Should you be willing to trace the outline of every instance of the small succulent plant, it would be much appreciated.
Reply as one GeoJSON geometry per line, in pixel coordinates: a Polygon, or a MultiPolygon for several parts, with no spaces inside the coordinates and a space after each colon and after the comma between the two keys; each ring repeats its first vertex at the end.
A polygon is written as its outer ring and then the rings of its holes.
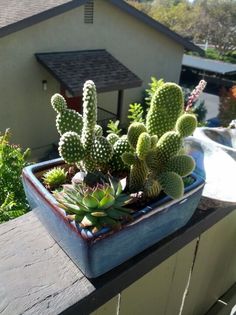
{"type": "Polygon", "coordinates": [[[122,192],[121,180],[117,183],[110,180],[110,184],[106,183],[98,185],[92,188],[84,184],[64,185],[62,191],[54,191],[54,195],[60,207],[65,210],[70,219],[75,220],[83,228],[88,228],[94,233],[105,227],[110,227],[113,229],[120,229],[121,221],[125,219],[131,220],[132,218],[130,214],[131,210],[125,207],[130,201],[130,197],[122,192]]]}
{"type": "Polygon", "coordinates": [[[67,173],[63,168],[59,167],[56,167],[50,170],[45,173],[44,174],[42,178],[45,185],[47,185],[51,190],[57,188],[65,183],[67,178],[67,173]]]}

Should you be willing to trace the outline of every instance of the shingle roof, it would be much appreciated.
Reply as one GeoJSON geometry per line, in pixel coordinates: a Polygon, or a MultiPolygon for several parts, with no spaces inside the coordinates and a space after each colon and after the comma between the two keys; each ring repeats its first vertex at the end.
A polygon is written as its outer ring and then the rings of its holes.
{"type": "Polygon", "coordinates": [[[188,55],[184,55],[183,58],[182,65],[185,66],[193,68],[207,71],[221,74],[225,75],[226,74],[232,74],[236,73],[236,64],[233,64],[215,60],[212,60],[204,58],[188,55]]]}
{"type": "Polygon", "coordinates": [[[61,52],[41,53],[36,54],[37,60],[49,71],[73,96],[82,95],[82,91],[84,82],[89,79],[95,82],[98,92],[104,92],[108,91],[119,90],[141,86],[142,80],[105,50],[88,50],[84,51],[61,52]]]}
{"type": "MultiPolygon", "coordinates": [[[[72,9],[85,4],[88,0],[15,0],[0,0],[0,37],[2,37],[25,28],[72,9]]],[[[203,50],[189,41],[185,39],[150,17],[122,0],[105,0],[108,1],[122,10],[138,19],[156,30],[172,39],[184,47],[188,50],[197,51],[203,55],[203,50]]]]}

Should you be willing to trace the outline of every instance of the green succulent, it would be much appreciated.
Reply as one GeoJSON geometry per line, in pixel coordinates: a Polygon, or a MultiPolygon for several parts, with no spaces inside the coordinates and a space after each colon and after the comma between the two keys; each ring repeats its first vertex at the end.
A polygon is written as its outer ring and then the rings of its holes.
{"type": "Polygon", "coordinates": [[[59,167],[56,167],[50,170],[45,173],[44,174],[42,178],[45,185],[46,185],[51,189],[55,189],[62,185],[66,182],[67,177],[67,173],[63,168],[59,167]]]}
{"type": "Polygon", "coordinates": [[[121,221],[125,219],[131,220],[132,218],[130,214],[132,210],[125,207],[130,201],[130,197],[127,195],[122,193],[122,185],[120,180],[118,183],[110,180],[110,183],[100,184],[92,188],[84,184],[64,185],[63,190],[54,192],[54,196],[58,202],[60,207],[64,209],[71,219],[75,220],[83,228],[88,228],[93,232],[97,232],[103,227],[109,227],[113,229],[120,228],[121,221]]]}

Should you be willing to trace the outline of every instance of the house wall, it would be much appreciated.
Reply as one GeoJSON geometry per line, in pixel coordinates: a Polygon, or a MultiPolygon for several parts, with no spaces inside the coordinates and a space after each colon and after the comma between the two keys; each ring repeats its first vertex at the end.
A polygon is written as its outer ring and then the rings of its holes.
{"type": "MultiPolygon", "coordinates": [[[[59,83],[35,60],[34,53],[39,52],[65,51],[94,49],[106,49],[115,57],[143,80],[143,87],[125,90],[124,101],[124,108],[121,119],[125,122],[129,102],[139,101],[142,92],[149,82],[152,75],[170,81],[178,82],[181,66],[183,51],[183,47],[131,16],[125,13],[118,8],[104,0],[96,0],[95,7],[94,24],[83,24],[83,6],[70,11],[7,36],[0,39],[0,93],[1,97],[0,108],[0,132],[10,127],[13,133],[13,141],[19,143],[24,147],[31,147],[34,156],[40,157],[50,146],[53,142],[57,142],[58,137],[55,125],[55,113],[50,106],[50,98],[52,94],[59,91],[59,83]],[[43,91],[42,80],[48,80],[48,91],[43,91]]],[[[115,112],[117,101],[117,92],[99,94],[98,105],[115,112]]]]}

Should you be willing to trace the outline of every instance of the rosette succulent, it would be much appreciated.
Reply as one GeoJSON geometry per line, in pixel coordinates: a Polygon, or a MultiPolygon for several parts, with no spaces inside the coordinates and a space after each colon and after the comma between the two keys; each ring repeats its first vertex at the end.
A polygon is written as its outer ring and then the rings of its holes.
{"type": "Polygon", "coordinates": [[[64,185],[63,190],[54,192],[54,195],[60,207],[65,210],[70,219],[75,220],[83,228],[87,228],[95,232],[99,231],[103,227],[110,227],[113,229],[119,228],[122,220],[128,220],[132,219],[130,214],[132,210],[125,207],[130,201],[130,197],[122,192],[121,180],[117,183],[110,181],[110,183],[99,184],[92,188],[84,184],[64,185]]]}
{"type": "Polygon", "coordinates": [[[56,167],[50,170],[45,173],[44,174],[42,178],[45,185],[46,185],[51,189],[55,189],[62,185],[66,182],[67,177],[67,173],[63,168],[59,167],[56,167]]]}

